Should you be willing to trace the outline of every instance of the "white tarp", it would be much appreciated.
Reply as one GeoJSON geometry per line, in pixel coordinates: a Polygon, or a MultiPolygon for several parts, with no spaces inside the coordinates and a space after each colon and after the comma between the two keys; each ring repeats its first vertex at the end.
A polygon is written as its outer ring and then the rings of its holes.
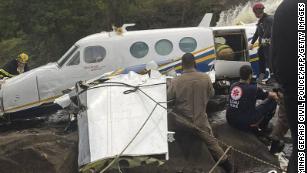
{"type": "MultiPolygon", "coordinates": [[[[114,157],[120,153],[132,139],[139,130],[154,108],[156,103],[150,99],[140,91],[133,92],[129,94],[122,93],[133,88],[118,86],[106,86],[107,84],[101,84],[92,89],[90,89],[80,95],[80,101],[88,109],[78,115],[79,139],[79,155],[78,162],[80,166],[102,159],[110,158],[114,157]]],[[[159,106],[157,106],[151,117],[139,134],[123,154],[125,156],[140,156],[145,155],[168,154],[167,133],[167,111],[159,106]]],[[[136,86],[159,84],[159,85],[141,87],[140,89],[145,92],[155,100],[159,102],[163,102],[162,105],[166,107],[166,80],[163,76],[153,79],[148,77],[148,75],[139,75],[132,72],[127,75],[121,75],[112,79],[107,82],[121,82],[136,86]]]]}

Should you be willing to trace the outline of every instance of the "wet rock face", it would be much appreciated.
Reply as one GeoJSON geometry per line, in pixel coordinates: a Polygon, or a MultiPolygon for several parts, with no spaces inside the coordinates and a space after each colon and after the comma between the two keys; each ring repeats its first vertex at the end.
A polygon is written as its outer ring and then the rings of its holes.
{"type": "MultiPolygon", "coordinates": [[[[204,172],[208,172],[214,166],[215,162],[205,144],[196,136],[190,133],[186,132],[176,132],[175,137],[176,141],[169,144],[169,150],[170,160],[166,162],[167,163],[160,168],[165,172],[177,172],[192,173],[197,172],[201,173],[204,172]]],[[[217,170],[221,170],[218,167],[217,170]]]]}
{"type": "Polygon", "coordinates": [[[207,105],[207,114],[208,112],[210,117],[210,113],[213,113],[218,111],[225,110],[227,102],[227,100],[229,96],[227,95],[217,95],[213,97],[209,100],[209,101],[207,105]]]}
{"type": "Polygon", "coordinates": [[[0,173],[32,173],[36,172],[53,173],[57,172],[58,173],[62,172],[69,173],[77,172],[78,169],[77,164],[77,143],[78,141],[77,132],[66,134],[60,134],[58,129],[53,128],[46,128],[42,129],[31,129],[20,131],[15,131],[0,133],[0,173]]]}
{"type": "MultiPolygon", "coordinates": [[[[186,132],[179,132],[174,135],[176,141],[169,143],[169,160],[164,164],[158,167],[154,165],[151,165],[129,169],[120,169],[126,173],[160,173],[205,173],[209,172],[212,167],[214,166],[215,162],[212,157],[208,149],[204,143],[196,136],[190,133],[186,132]]],[[[215,173],[223,172],[221,168],[218,166],[214,172],[215,173]]],[[[112,173],[118,172],[118,170],[113,170],[109,172],[112,173]]]]}
{"type": "MultiPolygon", "coordinates": [[[[175,173],[179,172],[186,173],[207,173],[214,166],[215,162],[206,146],[198,137],[190,133],[185,133],[181,132],[175,134],[176,141],[169,144],[169,155],[170,159],[163,165],[159,167],[153,166],[152,165],[129,169],[122,169],[123,172],[132,173],[163,173],[168,172],[175,173]]],[[[264,161],[276,165],[280,165],[276,157],[270,154],[267,148],[263,143],[259,141],[257,137],[252,134],[240,131],[229,126],[225,121],[217,124],[213,124],[213,129],[217,138],[227,144],[232,146],[240,151],[256,157],[264,161]]],[[[255,172],[266,172],[277,169],[269,165],[260,162],[252,158],[230,149],[230,158],[234,165],[238,173],[255,172]]],[[[214,172],[217,173],[223,173],[224,171],[221,167],[217,167],[214,172]]],[[[226,151],[227,146],[220,144],[226,151]]],[[[112,173],[118,172],[118,170],[113,170],[112,173]]]]}
{"type": "MultiPolygon", "coordinates": [[[[43,126],[24,130],[13,130],[5,132],[0,132],[0,173],[31,173],[35,172],[60,173],[71,173],[78,172],[78,166],[77,162],[78,152],[78,136],[77,132],[63,134],[64,126],[50,127],[43,126]]],[[[169,143],[169,160],[164,164],[158,167],[156,164],[129,169],[122,168],[121,171],[127,173],[163,173],[168,172],[173,173],[177,172],[190,173],[207,173],[213,167],[215,163],[206,145],[196,136],[188,132],[176,132],[174,143],[169,143]]],[[[224,111],[221,111],[218,116],[213,115],[212,118],[217,117],[220,121],[212,121],[212,127],[217,138],[239,150],[269,162],[278,166],[278,160],[268,152],[267,147],[257,139],[254,135],[240,131],[231,127],[225,122],[224,111]]],[[[264,172],[274,169],[270,166],[259,162],[251,158],[245,156],[237,152],[232,151],[231,158],[239,172],[264,172]]],[[[224,172],[222,168],[217,167],[215,173],[224,172]]],[[[118,172],[118,170],[112,170],[111,172],[118,172]]],[[[227,147],[223,145],[222,146],[225,150],[227,147]]]]}
{"type": "MultiPolygon", "coordinates": [[[[229,145],[233,146],[234,148],[252,156],[255,156],[263,161],[270,163],[274,165],[279,165],[278,158],[269,153],[267,146],[264,143],[260,142],[258,138],[254,135],[249,133],[243,132],[232,127],[231,127],[226,123],[217,124],[213,125],[213,129],[216,137],[220,140],[229,145]]],[[[239,172],[267,172],[271,170],[277,170],[277,169],[269,165],[256,160],[254,158],[245,155],[236,151],[232,150],[231,156],[234,161],[235,166],[239,172]]]]}

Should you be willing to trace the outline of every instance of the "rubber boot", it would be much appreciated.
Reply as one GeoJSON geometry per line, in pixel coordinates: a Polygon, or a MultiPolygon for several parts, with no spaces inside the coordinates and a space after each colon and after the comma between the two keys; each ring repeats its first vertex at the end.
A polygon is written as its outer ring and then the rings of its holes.
{"type": "Polygon", "coordinates": [[[277,153],[281,152],[284,148],[285,146],[284,142],[283,142],[279,140],[272,140],[271,146],[270,149],[270,153],[274,154],[277,153]]]}

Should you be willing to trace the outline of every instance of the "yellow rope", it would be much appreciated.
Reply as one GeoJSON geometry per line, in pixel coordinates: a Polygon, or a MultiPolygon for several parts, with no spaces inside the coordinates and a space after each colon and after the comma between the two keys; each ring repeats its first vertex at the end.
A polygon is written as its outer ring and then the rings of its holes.
{"type": "Polygon", "coordinates": [[[0,69],[0,73],[3,73],[1,75],[5,77],[11,77],[15,76],[11,74],[3,69],[0,69]]]}

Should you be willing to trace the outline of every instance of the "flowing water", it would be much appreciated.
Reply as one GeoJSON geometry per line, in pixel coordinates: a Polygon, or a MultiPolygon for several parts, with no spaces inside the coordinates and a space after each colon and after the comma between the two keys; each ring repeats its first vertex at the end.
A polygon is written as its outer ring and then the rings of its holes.
{"type": "MultiPolygon", "coordinates": [[[[219,21],[217,22],[217,26],[225,26],[241,24],[246,24],[253,23],[257,22],[257,18],[255,16],[252,11],[252,7],[255,2],[252,2],[250,1],[245,4],[242,4],[228,10],[221,12],[219,21]]],[[[279,5],[282,1],[283,0],[266,0],[262,1],[259,2],[262,2],[264,4],[265,8],[265,12],[269,14],[274,14],[275,11],[279,5]]]]}

